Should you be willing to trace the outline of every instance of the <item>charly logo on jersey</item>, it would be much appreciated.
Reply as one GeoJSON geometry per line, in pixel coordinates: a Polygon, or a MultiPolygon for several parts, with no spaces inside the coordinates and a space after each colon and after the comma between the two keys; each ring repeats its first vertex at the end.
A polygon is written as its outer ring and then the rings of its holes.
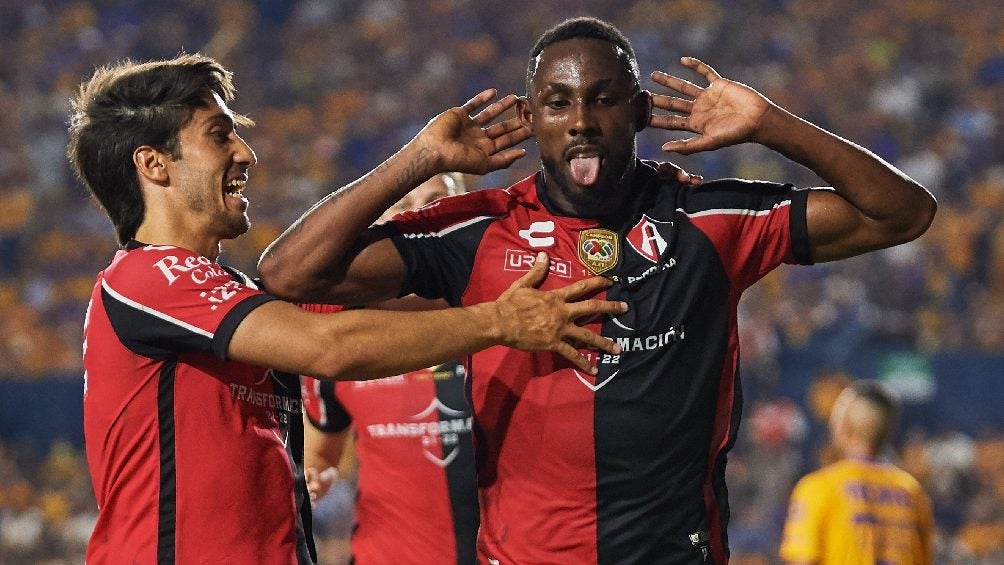
{"type": "Polygon", "coordinates": [[[581,231],[579,235],[578,254],[580,261],[592,272],[597,275],[611,269],[617,264],[619,256],[619,246],[616,232],[605,229],[595,228],[581,231]]]}
{"type": "Polygon", "coordinates": [[[668,243],[662,234],[662,230],[673,227],[673,222],[667,222],[654,220],[643,214],[639,221],[627,234],[625,238],[629,246],[646,259],[656,264],[668,247],[668,243]]]}
{"type": "MultiPolygon", "coordinates": [[[[504,261],[504,270],[509,271],[525,272],[530,270],[536,262],[536,254],[523,250],[507,249],[504,261]]],[[[565,278],[571,278],[572,274],[572,262],[567,260],[551,256],[549,256],[549,262],[548,269],[550,273],[565,278]]]]}
{"type": "Polygon", "coordinates": [[[550,220],[545,221],[534,221],[528,228],[519,230],[518,235],[525,240],[530,247],[539,248],[554,246],[555,238],[549,235],[554,233],[555,229],[555,223],[550,220]]]}
{"type": "Polygon", "coordinates": [[[370,424],[366,428],[372,438],[420,438],[424,456],[435,465],[445,468],[457,458],[460,452],[460,435],[471,433],[472,419],[465,411],[452,408],[434,397],[427,407],[420,412],[411,416],[409,422],[393,422],[382,424],[370,424]],[[441,419],[434,421],[424,421],[433,414],[439,414],[441,419]],[[442,451],[443,457],[439,456],[435,451],[442,451]],[[434,450],[437,445],[441,445],[441,450],[434,450]]]}

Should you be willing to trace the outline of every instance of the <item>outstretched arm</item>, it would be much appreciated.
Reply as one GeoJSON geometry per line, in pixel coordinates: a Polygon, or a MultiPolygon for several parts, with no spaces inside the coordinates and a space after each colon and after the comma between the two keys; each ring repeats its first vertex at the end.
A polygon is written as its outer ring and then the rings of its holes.
{"type": "Polygon", "coordinates": [[[868,150],[787,112],[750,87],[721,77],[713,68],[695,58],[685,57],[680,60],[684,66],[702,75],[709,83],[706,88],[659,71],[651,74],[655,82],[677,92],[683,97],[653,94],[653,107],[675,113],[670,115],[653,115],[651,125],[662,129],[694,132],[696,137],[664,143],[664,151],[689,154],[747,142],[760,143],[809,168],[831,186],[833,190],[815,190],[809,195],[807,216],[810,247],[813,259],[818,262],[840,259],[907,242],[923,234],[932,222],[936,209],[936,200],[925,188],[868,150]]]}
{"type": "Polygon", "coordinates": [[[452,108],[435,117],[404,147],[372,171],[319,201],[267,247],[259,262],[259,274],[270,292],[285,299],[308,302],[353,303],[368,302],[396,296],[404,277],[403,263],[392,244],[377,232],[360,237],[381,213],[418,185],[434,175],[451,171],[480,174],[507,167],[526,152],[514,146],[531,136],[515,118],[492,124],[493,120],[515,105],[516,97],[511,95],[489,104],[496,96],[495,90],[489,88],[461,106],[452,108]]]}
{"type": "Polygon", "coordinates": [[[548,257],[542,252],[528,273],[519,279],[495,301],[468,306],[417,312],[400,312],[373,310],[352,310],[331,314],[307,312],[292,304],[280,301],[267,302],[250,312],[237,327],[227,349],[228,357],[233,360],[327,380],[363,380],[403,373],[461,357],[491,346],[502,345],[528,351],[549,351],[564,357],[577,368],[595,374],[596,368],[577,346],[616,354],[620,352],[616,343],[576,323],[598,314],[620,314],[627,310],[626,303],[588,298],[610,286],[611,282],[603,277],[584,279],[556,289],[544,291],[536,289],[548,274],[548,257]]]}

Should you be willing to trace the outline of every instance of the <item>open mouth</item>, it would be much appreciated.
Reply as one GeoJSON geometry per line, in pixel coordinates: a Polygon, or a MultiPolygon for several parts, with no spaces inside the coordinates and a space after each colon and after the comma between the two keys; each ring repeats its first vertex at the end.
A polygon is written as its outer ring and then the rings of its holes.
{"type": "Polygon", "coordinates": [[[233,179],[225,185],[225,195],[228,197],[237,199],[246,202],[246,198],[242,195],[247,182],[245,179],[233,179]]]}
{"type": "Polygon", "coordinates": [[[580,186],[588,186],[595,183],[599,174],[603,160],[599,152],[593,149],[581,148],[577,148],[569,152],[567,159],[573,180],[580,186]]]}

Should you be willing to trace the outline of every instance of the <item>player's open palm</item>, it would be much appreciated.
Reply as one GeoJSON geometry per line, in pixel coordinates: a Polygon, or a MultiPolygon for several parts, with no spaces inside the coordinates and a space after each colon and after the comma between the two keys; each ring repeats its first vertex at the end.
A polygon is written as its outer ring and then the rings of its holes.
{"type": "Polygon", "coordinates": [[[594,277],[576,282],[558,289],[543,291],[536,288],[544,279],[547,273],[548,261],[546,253],[541,253],[531,270],[517,281],[494,303],[499,312],[500,325],[507,345],[520,349],[532,351],[552,351],[563,356],[580,369],[594,374],[596,370],[590,361],[572,344],[580,344],[590,348],[616,354],[620,353],[619,346],[611,340],[576,324],[577,320],[585,319],[598,314],[621,314],[627,310],[627,304],[620,302],[585,298],[609,286],[612,282],[602,277],[594,277]]]}
{"type": "Polygon", "coordinates": [[[510,95],[491,103],[497,93],[493,88],[480,93],[461,106],[449,109],[432,119],[415,138],[439,164],[438,170],[483,174],[510,166],[515,160],[525,155],[525,150],[514,147],[531,136],[531,132],[515,118],[492,123],[498,117],[515,106],[516,96],[510,95]],[[489,104],[479,111],[484,104],[489,104]]]}
{"type": "Polygon", "coordinates": [[[710,66],[694,58],[686,57],[680,59],[683,65],[701,74],[710,83],[704,88],[684,79],[658,71],[651,73],[653,81],[679,93],[685,97],[653,94],[653,108],[670,111],[674,114],[653,114],[650,124],[661,129],[692,132],[699,135],[685,139],[670,141],[661,146],[663,150],[687,154],[714,149],[756,140],[758,129],[765,114],[775,106],[765,97],[747,85],[723,78],[710,66]]]}

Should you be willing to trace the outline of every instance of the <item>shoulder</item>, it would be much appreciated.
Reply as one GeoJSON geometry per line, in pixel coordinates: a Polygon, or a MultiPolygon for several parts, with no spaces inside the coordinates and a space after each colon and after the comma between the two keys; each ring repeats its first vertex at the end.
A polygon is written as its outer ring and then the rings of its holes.
{"type": "Polygon", "coordinates": [[[767,211],[789,204],[801,192],[792,185],[761,181],[730,178],[709,181],[697,186],[683,186],[679,189],[681,208],[687,213],[722,212],[734,211],[755,212],[767,211]]]}
{"type": "MultiPolygon", "coordinates": [[[[161,246],[147,245],[121,250],[104,273],[105,280],[124,290],[128,289],[160,291],[193,282],[197,284],[205,283],[209,278],[222,277],[232,278],[236,276],[208,258],[185,249],[172,246],[161,246]]],[[[241,274],[244,280],[249,280],[241,274]]]]}
{"type": "Polygon", "coordinates": [[[832,488],[832,484],[837,480],[838,470],[832,465],[811,472],[802,477],[796,484],[794,491],[802,496],[806,496],[814,500],[819,499],[822,494],[829,492],[832,488]]]}

